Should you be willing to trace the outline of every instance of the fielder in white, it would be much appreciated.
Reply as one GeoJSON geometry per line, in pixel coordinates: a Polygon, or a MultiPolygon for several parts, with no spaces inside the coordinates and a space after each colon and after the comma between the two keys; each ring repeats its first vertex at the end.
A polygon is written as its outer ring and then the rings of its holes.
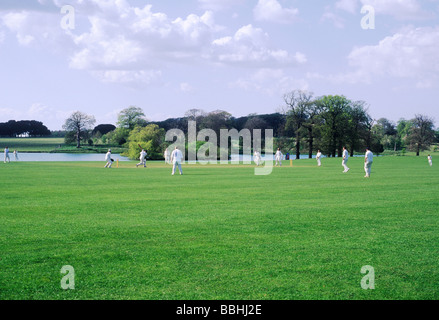
{"type": "Polygon", "coordinates": [[[18,161],[19,160],[18,155],[18,153],[15,149],[13,153],[14,155],[15,161],[18,161]]]}
{"type": "Polygon", "coordinates": [[[256,150],[255,149],[254,156],[254,161],[258,167],[259,166],[261,165],[261,157],[260,153],[256,150]]]}
{"type": "Polygon", "coordinates": [[[146,159],[147,153],[143,148],[142,151],[140,153],[140,162],[135,166],[138,167],[139,165],[143,165],[146,169],[146,159]]]}
{"type": "Polygon", "coordinates": [[[320,151],[319,149],[316,155],[316,158],[318,166],[320,167],[321,165],[321,159],[322,153],[320,151]]]}
{"type": "Polygon", "coordinates": [[[370,178],[372,163],[373,165],[373,153],[367,147],[365,157],[365,163],[364,167],[366,175],[365,174],[365,178],[370,178]]]}
{"type": "Polygon", "coordinates": [[[430,166],[432,166],[432,159],[431,155],[428,155],[428,161],[430,166]]]}
{"type": "Polygon", "coordinates": [[[9,164],[10,162],[9,149],[7,146],[4,150],[4,163],[8,162],[9,164]]]}
{"type": "Polygon", "coordinates": [[[166,148],[165,152],[164,153],[165,163],[168,164],[170,163],[170,153],[168,149],[166,148]]]}
{"type": "Polygon", "coordinates": [[[112,164],[112,160],[113,161],[111,157],[111,150],[110,148],[106,154],[105,158],[106,164],[104,168],[111,168],[112,164]]]}
{"type": "Polygon", "coordinates": [[[177,148],[179,147],[175,147],[175,150],[172,152],[171,157],[171,162],[173,163],[173,167],[172,174],[173,176],[175,174],[175,170],[177,167],[178,166],[180,173],[180,175],[183,175],[181,164],[182,160],[183,160],[183,156],[182,152],[177,148]]]}
{"type": "Polygon", "coordinates": [[[276,166],[282,166],[282,163],[283,155],[280,149],[281,148],[278,148],[276,154],[275,153],[276,166]]]}
{"type": "Polygon", "coordinates": [[[344,168],[343,174],[344,173],[346,173],[351,169],[347,167],[347,163],[349,158],[349,154],[347,149],[344,146],[343,149],[343,158],[342,165],[344,168]]]}

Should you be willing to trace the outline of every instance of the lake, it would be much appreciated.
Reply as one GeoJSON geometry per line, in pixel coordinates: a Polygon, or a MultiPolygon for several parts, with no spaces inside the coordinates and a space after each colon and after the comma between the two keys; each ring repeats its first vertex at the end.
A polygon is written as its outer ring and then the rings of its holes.
{"type": "MultiPolygon", "coordinates": [[[[58,153],[18,153],[18,159],[19,161],[53,162],[60,162],[93,161],[100,161],[105,162],[105,154],[80,154],[58,153]]],[[[128,157],[124,157],[119,154],[112,154],[112,158],[116,161],[129,161],[128,157]]],[[[14,155],[11,151],[9,155],[11,160],[11,161],[15,161],[14,155]]],[[[2,155],[2,160],[4,160],[4,155],[2,155]]]]}

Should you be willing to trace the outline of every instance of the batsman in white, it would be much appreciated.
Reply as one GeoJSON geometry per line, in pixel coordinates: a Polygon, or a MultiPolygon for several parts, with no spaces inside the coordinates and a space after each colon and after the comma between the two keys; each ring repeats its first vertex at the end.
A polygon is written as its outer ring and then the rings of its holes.
{"type": "Polygon", "coordinates": [[[10,162],[9,149],[7,146],[4,150],[4,163],[8,162],[9,164],[10,162]]]}
{"type": "Polygon", "coordinates": [[[373,165],[373,153],[368,149],[370,148],[366,148],[365,161],[364,170],[365,168],[365,174],[366,172],[365,178],[370,178],[372,163],[373,165]]]}
{"type": "Polygon", "coordinates": [[[322,154],[320,150],[319,149],[316,155],[316,158],[318,166],[321,167],[321,158],[322,154]]]}
{"type": "Polygon", "coordinates": [[[183,175],[181,164],[182,160],[183,160],[183,156],[182,152],[177,148],[179,147],[175,147],[175,149],[172,153],[171,156],[171,162],[173,163],[173,167],[172,174],[173,176],[175,173],[176,167],[178,166],[180,173],[180,175],[183,175]]]}
{"type": "Polygon", "coordinates": [[[276,166],[282,166],[282,163],[283,155],[280,149],[281,148],[278,148],[276,153],[275,156],[276,166]]]}
{"type": "Polygon", "coordinates": [[[106,164],[104,168],[111,168],[113,160],[111,157],[111,150],[110,148],[106,154],[105,158],[106,164]]]}
{"type": "Polygon", "coordinates": [[[140,153],[140,162],[135,166],[138,167],[139,165],[143,165],[146,169],[146,159],[147,153],[143,148],[142,151],[140,153]]]}
{"type": "Polygon", "coordinates": [[[351,169],[347,167],[347,163],[349,158],[349,154],[347,149],[344,146],[343,149],[343,158],[342,165],[344,168],[343,174],[344,173],[346,173],[351,169]]]}

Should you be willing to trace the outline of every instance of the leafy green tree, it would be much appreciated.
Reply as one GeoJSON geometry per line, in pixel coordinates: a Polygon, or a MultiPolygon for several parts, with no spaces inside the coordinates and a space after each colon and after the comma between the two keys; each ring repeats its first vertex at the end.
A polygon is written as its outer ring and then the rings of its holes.
{"type": "Polygon", "coordinates": [[[142,109],[138,107],[132,106],[129,107],[121,111],[118,116],[118,120],[117,124],[120,128],[124,128],[129,130],[129,131],[133,130],[136,126],[146,126],[147,122],[145,115],[142,109]]]}
{"type": "Polygon", "coordinates": [[[360,151],[366,144],[368,132],[367,128],[367,124],[370,117],[367,112],[364,101],[356,101],[351,103],[348,109],[348,120],[346,134],[346,142],[349,146],[351,156],[353,156],[355,151],[360,151]]]}
{"type": "Polygon", "coordinates": [[[149,158],[154,159],[162,159],[162,146],[164,142],[165,138],[165,130],[161,128],[154,124],[152,124],[145,127],[141,127],[137,126],[130,132],[128,140],[128,144],[129,148],[128,153],[129,158],[134,159],[138,159],[140,152],[142,148],[148,153],[149,158]]]}
{"type": "Polygon", "coordinates": [[[429,150],[435,139],[434,120],[425,115],[417,114],[413,120],[411,120],[412,124],[411,131],[410,129],[408,139],[410,143],[410,149],[416,152],[416,156],[420,156],[420,151],[429,150]]]}
{"type": "Polygon", "coordinates": [[[106,135],[107,139],[110,144],[120,145],[121,146],[125,144],[128,140],[129,135],[131,131],[127,128],[123,128],[119,127],[112,131],[107,134],[106,135]]]}
{"type": "Polygon", "coordinates": [[[396,128],[397,134],[396,132],[397,142],[400,148],[406,148],[408,144],[408,137],[412,124],[410,120],[400,119],[397,124],[396,128]]]}
{"type": "Polygon", "coordinates": [[[332,96],[332,95],[320,97],[316,102],[322,110],[321,116],[323,120],[322,133],[322,137],[327,153],[335,158],[338,150],[338,156],[341,156],[342,152],[342,148],[346,141],[345,137],[349,124],[349,116],[351,101],[343,96],[332,96]]]}

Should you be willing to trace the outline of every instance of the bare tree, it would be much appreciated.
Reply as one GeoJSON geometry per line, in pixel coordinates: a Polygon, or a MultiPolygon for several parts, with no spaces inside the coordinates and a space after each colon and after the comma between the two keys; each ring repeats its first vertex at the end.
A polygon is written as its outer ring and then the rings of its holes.
{"type": "Polygon", "coordinates": [[[87,130],[92,128],[96,121],[94,117],[78,111],[76,111],[66,120],[64,126],[63,124],[63,129],[68,130],[66,131],[74,132],[76,138],[77,144],[77,148],[80,148],[81,138],[82,134],[87,130]]]}

